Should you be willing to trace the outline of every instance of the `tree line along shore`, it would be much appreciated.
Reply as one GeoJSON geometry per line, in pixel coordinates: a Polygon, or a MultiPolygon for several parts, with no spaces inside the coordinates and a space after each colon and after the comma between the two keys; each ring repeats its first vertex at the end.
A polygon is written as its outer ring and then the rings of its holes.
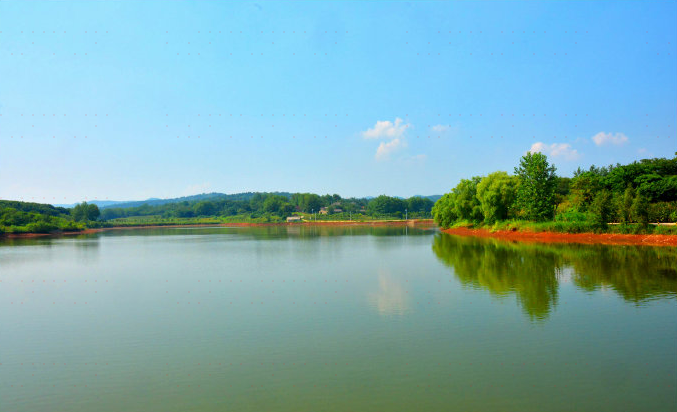
{"type": "Polygon", "coordinates": [[[277,224],[286,222],[287,218],[297,216],[301,222],[374,222],[408,219],[433,219],[442,229],[469,228],[497,231],[517,231],[573,233],[677,234],[677,227],[668,225],[677,222],[677,157],[670,159],[663,158],[645,159],[624,165],[619,164],[606,167],[591,166],[588,170],[578,169],[571,178],[557,176],[555,168],[542,153],[527,153],[520,160],[513,174],[501,171],[461,180],[451,192],[439,197],[414,196],[407,199],[382,195],[375,198],[343,198],[339,195],[277,192],[273,193],[207,194],[192,197],[188,200],[175,199],[158,202],[149,201],[99,207],[95,204],[83,202],[70,208],[30,202],[0,200],[0,235],[13,234],[75,232],[91,229],[118,227],[225,224],[277,224]]]}
{"type": "Polygon", "coordinates": [[[343,198],[337,194],[322,196],[310,193],[246,193],[230,195],[217,195],[204,198],[159,204],[136,202],[142,204],[129,207],[108,206],[100,208],[95,204],[83,202],[71,208],[36,203],[0,200],[0,234],[54,233],[83,231],[89,229],[116,227],[223,224],[235,223],[248,224],[280,224],[286,222],[288,217],[297,216],[300,222],[377,222],[408,219],[432,219],[431,210],[434,203],[429,197],[415,196],[405,199],[382,195],[375,198],[343,198]]]}
{"type": "Polygon", "coordinates": [[[602,167],[591,166],[588,170],[578,169],[571,178],[557,176],[555,166],[549,163],[547,156],[541,153],[527,153],[521,158],[512,175],[504,171],[498,171],[482,177],[478,176],[461,180],[451,192],[444,195],[435,203],[432,213],[436,223],[443,229],[466,227],[494,231],[514,231],[580,233],[657,234],[677,235],[677,228],[673,225],[677,220],[677,156],[671,159],[661,158],[645,159],[624,165],[619,164],[602,167]]]}

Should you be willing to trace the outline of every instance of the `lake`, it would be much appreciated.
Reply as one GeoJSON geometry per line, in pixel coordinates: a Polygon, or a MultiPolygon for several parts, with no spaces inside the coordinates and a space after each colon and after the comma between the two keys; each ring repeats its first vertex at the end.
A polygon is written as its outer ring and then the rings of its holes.
{"type": "Polygon", "coordinates": [[[165,228],[110,231],[72,237],[0,240],[0,411],[445,411],[677,411],[677,251],[673,248],[561,244],[532,244],[453,236],[435,230],[406,227],[332,227],[284,226],[241,228],[165,228]]]}

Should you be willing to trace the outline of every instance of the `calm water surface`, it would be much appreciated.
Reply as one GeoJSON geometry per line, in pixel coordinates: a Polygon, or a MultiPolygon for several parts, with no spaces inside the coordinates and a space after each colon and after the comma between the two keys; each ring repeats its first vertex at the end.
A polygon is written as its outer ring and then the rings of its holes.
{"type": "Polygon", "coordinates": [[[431,230],[407,228],[355,228],[268,227],[262,228],[191,228],[114,231],[79,237],[0,241],[0,411],[555,411],[677,411],[677,251],[671,248],[525,244],[451,236],[431,230]]]}

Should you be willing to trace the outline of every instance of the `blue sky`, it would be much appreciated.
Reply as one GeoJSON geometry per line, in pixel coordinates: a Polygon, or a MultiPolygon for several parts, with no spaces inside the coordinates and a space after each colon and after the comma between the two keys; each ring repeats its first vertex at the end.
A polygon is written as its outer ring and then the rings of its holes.
{"type": "Polygon", "coordinates": [[[37,2],[1,1],[0,6],[0,198],[57,203],[96,199],[122,200],[180,196],[206,192],[305,191],[346,196],[440,194],[449,191],[461,178],[503,170],[511,172],[526,150],[546,152],[562,176],[570,176],[575,168],[626,162],[649,157],[672,157],[677,148],[677,2],[626,1],[572,2],[100,2],[37,2]]]}

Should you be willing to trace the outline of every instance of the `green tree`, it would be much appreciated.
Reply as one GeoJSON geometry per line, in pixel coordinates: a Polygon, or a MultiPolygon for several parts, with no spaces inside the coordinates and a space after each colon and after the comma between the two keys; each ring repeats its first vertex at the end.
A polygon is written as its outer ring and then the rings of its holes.
{"type": "Polygon", "coordinates": [[[185,218],[194,217],[195,213],[193,209],[186,205],[181,204],[175,207],[172,212],[172,215],[181,218],[185,218]]]}
{"type": "Polygon", "coordinates": [[[567,177],[558,177],[556,189],[555,188],[556,203],[560,203],[570,194],[571,190],[571,183],[572,179],[567,177]]]}
{"type": "Polygon", "coordinates": [[[320,196],[322,204],[323,208],[332,204],[334,200],[333,196],[329,194],[325,194],[327,195],[320,196]]]}
{"type": "Polygon", "coordinates": [[[401,199],[384,195],[380,195],[369,202],[367,207],[368,211],[372,214],[393,214],[398,212],[403,213],[407,207],[405,201],[401,199]]]}
{"type": "Polygon", "coordinates": [[[414,196],[407,199],[407,209],[409,212],[413,212],[426,213],[430,212],[432,208],[434,203],[430,199],[418,196],[414,196]]]}
{"type": "Polygon", "coordinates": [[[78,204],[71,209],[71,215],[74,221],[94,221],[98,219],[101,213],[97,205],[93,204],[88,204],[87,202],[83,202],[78,204]]]}
{"type": "Polygon", "coordinates": [[[263,203],[266,199],[267,198],[267,194],[263,193],[255,193],[249,201],[249,205],[252,211],[259,211],[262,207],[263,203]]]}
{"type": "Polygon", "coordinates": [[[296,209],[295,206],[290,203],[289,203],[284,202],[280,207],[278,212],[282,217],[286,217],[290,216],[294,213],[296,209]]]}
{"type": "Polygon", "coordinates": [[[263,203],[262,207],[265,212],[273,213],[278,214],[283,205],[287,203],[287,198],[283,196],[276,195],[272,195],[266,199],[263,203]]]}
{"type": "Polygon", "coordinates": [[[612,212],[612,195],[610,191],[606,190],[600,190],[595,196],[588,210],[593,214],[594,223],[601,228],[606,228],[607,224],[610,220],[612,212]]]}
{"type": "Polygon", "coordinates": [[[603,177],[602,177],[606,170],[605,168],[599,169],[594,166],[591,166],[590,170],[585,172],[577,171],[574,177],[571,181],[570,188],[570,202],[577,211],[582,212],[587,211],[595,196],[598,192],[604,188],[602,181],[603,177]]]}
{"type": "Polygon", "coordinates": [[[303,197],[302,210],[306,212],[310,212],[314,210],[314,212],[318,212],[321,207],[322,207],[323,203],[321,197],[316,194],[305,193],[303,197]]]}
{"type": "Polygon", "coordinates": [[[502,171],[498,171],[490,174],[482,179],[477,185],[477,195],[484,218],[485,222],[494,222],[498,220],[506,219],[515,199],[515,195],[517,183],[517,178],[502,171]]]}
{"type": "Polygon", "coordinates": [[[481,179],[480,177],[474,177],[471,179],[462,179],[457,186],[453,188],[451,193],[448,193],[441,197],[434,205],[432,209],[433,218],[439,226],[445,228],[449,227],[459,220],[481,221],[483,216],[479,200],[477,198],[477,186],[481,179]]]}
{"type": "Polygon", "coordinates": [[[630,223],[632,220],[631,212],[633,201],[635,196],[635,192],[632,186],[628,185],[624,192],[619,204],[618,211],[618,215],[620,218],[621,223],[630,223]]]}
{"type": "Polygon", "coordinates": [[[82,203],[75,205],[71,211],[72,216],[75,221],[82,221],[87,220],[87,209],[88,205],[86,202],[82,202],[82,203]]]}
{"type": "Polygon", "coordinates": [[[99,217],[101,213],[97,205],[95,204],[88,204],[87,207],[86,212],[87,220],[92,221],[96,221],[99,217]]]}
{"type": "Polygon", "coordinates": [[[483,216],[480,203],[477,197],[477,186],[481,180],[481,177],[476,176],[469,179],[462,179],[456,187],[451,192],[455,194],[454,201],[455,214],[462,220],[480,221],[483,220],[483,216]]]}
{"type": "Polygon", "coordinates": [[[637,193],[633,201],[631,208],[631,216],[634,221],[641,224],[643,226],[648,226],[648,208],[649,204],[647,199],[644,195],[640,189],[637,193]]]}
{"type": "Polygon", "coordinates": [[[195,216],[211,216],[215,214],[215,206],[212,202],[206,201],[201,201],[196,203],[193,209],[195,216]]]}
{"type": "Polygon", "coordinates": [[[527,219],[539,221],[548,220],[553,218],[555,203],[554,195],[557,182],[556,170],[555,166],[549,164],[546,156],[541,153],[533,153],[529,152],[521,158],[519,166],[515,168],[515,173],[519,178],[519,182],[516,193],[516,202],[524,215],[527,219]]]}
{"type": "Polygon", "coordinates": [[[447,193],[435,202],[432,209],[432,215],[437,225],[443,228],[449,228],[458,218],[455,211],[455,199],[456,195],[453,193],[447,193]]]}

